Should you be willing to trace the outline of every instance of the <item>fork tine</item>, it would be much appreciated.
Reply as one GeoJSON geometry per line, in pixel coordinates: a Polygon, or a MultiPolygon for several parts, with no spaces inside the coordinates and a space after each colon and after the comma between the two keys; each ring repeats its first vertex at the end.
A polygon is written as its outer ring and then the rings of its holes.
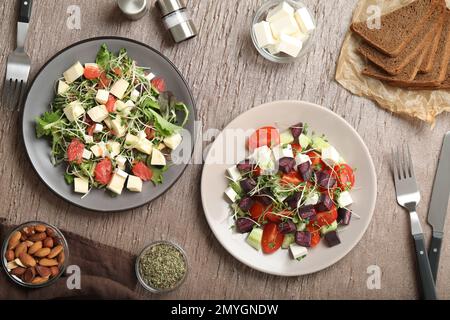
{"type": "Polygon", "coordinates": [[[409,176],[408,171],[408,164],[406,154],[405,144],[403,144],[401,148],[401,153],[402,169],[402,175],[403,179],[405,179],[409,176]]]}
{"type": "Polygon", "coordinates": [[[26,85],[24,83],[22,79],[20,82],[18,95],[16,107],[16,110],[20,110],[22,103],[23,96],[25,89],[26,85]]]}
{"type": "Polygon", "coordinates": [[[410,149],[408,144],[407,146],[407,151],[409,167],[409,173],[411,178],[414,178],[415,176],[414,172],[414,168],[412,159],[410,149]]]}
{"type": "Polygon", "coordinates": [[[398,154],[395,147],[392,147],[392,161],[393,165],[394,177],[395,182],[397,182],[399,179],[399,171],[397,157],[398,159],[398,154]]]}

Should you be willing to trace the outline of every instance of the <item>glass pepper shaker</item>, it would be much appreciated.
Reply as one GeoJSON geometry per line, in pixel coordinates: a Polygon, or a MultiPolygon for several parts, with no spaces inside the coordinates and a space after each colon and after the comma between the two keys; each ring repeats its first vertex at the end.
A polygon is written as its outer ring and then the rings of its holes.
{"type": "Polygon", "coordinates": [[[156,5],[159,8],[165,28],[171,33],[173,40],[177,43],[193,38],[198,34],[197,29],[192,20],[189,13],[183,0],[157,0],[156,5]]]}

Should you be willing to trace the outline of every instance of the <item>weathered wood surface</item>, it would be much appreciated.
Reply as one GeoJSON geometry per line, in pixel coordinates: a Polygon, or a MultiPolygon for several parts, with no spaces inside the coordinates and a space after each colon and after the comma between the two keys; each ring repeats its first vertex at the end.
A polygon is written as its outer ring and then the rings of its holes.
{"type": "MultiPolygon", "coordinates": [[[[416,171],[423,197],[419,210],[424,225],[433,177],[443,134],[450,129],[450,114],[440,116],[434,129],[418,121],[399,117],[382,110],[369,101],[350,94],[334,81],[335,66],[356,0],[315,1],[305,0],[317,17],[320,26],[316,36],[316,44],[302,62],[292,65],[278,65],[267,62],[253,49],[249,34],[249,28],[253,13],[263,1],[249,0],[191,0],[188,5],[200,30],[199,38],[174,46],[161,25],[157,11],[153,6],[150,14],[138,22],[131,22],[122,17],[111,0],[92,1],[84,0],[35,0],[26,51],[32,56],[32,76],[57,51],[79,40],[101,35],[118,35],[135,39],[155,47],[170,58],[180,69],[189,82],[197,101],[199,120],[204,122],[204,129],[221,128],[241,113],[261,103],[282,99],[300,99],[326,106],[349,121],[361,135],[371,150],[379,180],[378,202],[372,223],[360,243],[340,262],[320,273],[297,278],[278,278],[253,271],[236,260],[223,249],[213,236],[204,217],[198,192],[201,172],[201,165],[190,165],[181,179],[167,194],[145,207],[128,212],[113,214],[98,214],[79,209],[58,198],[42,184],[28,162],[19,131],[19,114],[3,111],[0,120],[0,197],[1,217],[5,217],[12,223],[41,219],[101,242],[136,253],[149,242],[160,239],[170,239],[180,243],[187,251],[190,262],[190,271],[187,281],[179,290],[164,296],[152,296],[141,291],[144,298],[175,298],[202,299],[206,298],[317,299],[335,298],[362,299],[366,298],[411,299],[418,297],[413,251],[407,216],[396,204],[389,164],[391,146],[409,140],[416,164],[416,171]],[[381,290],[369,290],[366,284],[367,268],[372,265],[380,266],[382,273],[381,290]],[[68,5],[79,5],[81,9],[81,30],[69,30],[66,25],[68,5]]],[[[7,56],[15,44],[16,0],[0,1],[1,24],[0,41],[0,74],[2,83],[7,56]]],[[[450,298],[450,237],[446,236],[443,248],[438,288],[441,298],[450,298]]]]}

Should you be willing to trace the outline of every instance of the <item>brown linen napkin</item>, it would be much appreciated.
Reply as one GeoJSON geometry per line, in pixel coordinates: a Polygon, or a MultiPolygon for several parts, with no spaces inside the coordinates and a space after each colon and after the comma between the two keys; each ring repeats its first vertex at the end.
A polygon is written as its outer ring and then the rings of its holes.
{"type": "MultiPolygon", "coordinates": [[[[2,268],[0,279],[0,299],[27,299],[36,300],[59,299],[138,299],[139,297],[136,291],[137,281],[134,270],[135,256],[127,252],[87,239],[75,234],[61,230],[67,239],[69,250],[69,255],[68,265],[76,265],[80,267],[81,273],[81,290],[75,289],[71,290],[67,288],[67,277],[63,276],[54,284],[44,288],[38,289],[29,289],[21,287],[11,281],[2,268]]],[[[13,227],[6,224],[5,219],[0,219],[0,238],[2,243],[9,234],[13,227]]]]}

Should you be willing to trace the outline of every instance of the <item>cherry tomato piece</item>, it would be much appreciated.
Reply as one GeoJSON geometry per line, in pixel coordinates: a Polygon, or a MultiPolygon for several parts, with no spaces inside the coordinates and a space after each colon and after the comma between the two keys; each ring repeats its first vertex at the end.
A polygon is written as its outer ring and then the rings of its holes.
{"type": "Polygon", "coordinates": [[[355,176],[353,170],[349,165],[345,164],[341,164],[334,167],[334,170],[336,174],[338,182],[338,185],[342,190],[351,189],[354,187],[355,183],[355,176]]]}
{"type": "Polygon", "coordinates": [[[112,177],[113,168],[111,160],[107,158],[105,158],[96,165],[94,172],[94,177],[97,182],[104,185],[107,185],[110,181],[112,177]]]}
{"type": "Polygon", "coordinates": [[[78,139],[74,138],[69,145],[67,151],[67,157],[69,162],[73,162],[79,164],[81,164],[83,160],[82,156],[83,156],[84,147],[85,147],[83,143],[78,139]]]}
{"type": "Polygon", "coordinates": [[[161,77],[157,77],[151,80],[151,85],[159,92],[164,92],[166,89],[166,85],[164,79],[161,78],[161,77]]]}
{"type": "Polygon", "coordinates": [[[84,68],[84,77],[89,80],[93,80],[99,78],[101,74],[101,71],[98,66],[91,66],[91,65],[84,68]]]}
{"type": "Polygon", "coordinates": [[[260,147],[265,146],[271,147],[280,144],[280,135],[278,130],[274,127],[266,126],[268,127],[263,127],[255,131],[250,137],[248,141],[248,147],[250,151],[252,151],[260,147]]]}
{"type": "Polygon", "coordinates": [[[276,223],[269,223],[264,226],[263,232],[262,243],[262,248],[263,252],[267,254],[271,254],[277,251],[281,246],[284,239],[284,234],[283,234],[279,231],[278,226],[276,223]]]}
{"type": "Polygon", "coordinates": [[[106,108],[110,113],[115,111],[115,107],[116,99],[113,95],[110,94],[108,98],[108,100],[105,106],[106,106],[106,108]]]}
{"type": "Polygon", "coordinates": [[[142,179],[144,181],[149,181],[152,179],[153,175],[153,173],[151,169],[142,162],[138,162],[136,163],[135,163],[132,169],[133,174],[138,177],[142,179]]]}

